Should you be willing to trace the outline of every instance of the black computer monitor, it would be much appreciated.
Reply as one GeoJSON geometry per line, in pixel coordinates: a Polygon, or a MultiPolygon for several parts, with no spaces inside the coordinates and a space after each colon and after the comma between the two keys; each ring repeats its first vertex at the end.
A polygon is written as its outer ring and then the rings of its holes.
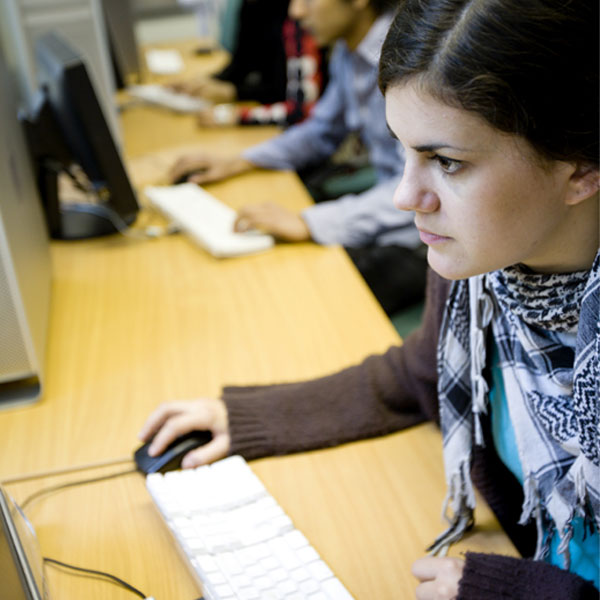
{"type": "Polygon", "coordinates": [[[135,30],[135,23],[131,0],[101,0],[109,47],[117,87],[121,89],[132,83],[141,83],[142,73],[140,55],[135,30]]]}
{"type": "Polygon", "coordinates": [[[21,115],[34,161],[39,188],[46,213],[51,237],[61,239],[79,239],[115,233],[134,222],[138,209],[138,203],[117,147],[105,118],[84,62],[79,53],[57,34],[49,32],[36,41],[36,59],[40,88],[29,114],[21,115]],[[86,197],[85,201],[63,202],[59,193],[58,179],[59,173],[70,178],[86,197]]]}

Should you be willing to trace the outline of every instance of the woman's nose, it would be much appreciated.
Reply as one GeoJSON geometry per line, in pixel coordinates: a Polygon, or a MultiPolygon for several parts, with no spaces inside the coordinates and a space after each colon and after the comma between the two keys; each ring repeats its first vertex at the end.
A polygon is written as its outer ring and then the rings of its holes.
{"type": "Polygon", "coordinates": [[[419,174],[416,169],[410,168],[407,164],[402,179],[395,191],[393,200],[396,208],[403,210],[421,212],[433,212],[439,208],[439,197],[436,193],[419,174]]]}

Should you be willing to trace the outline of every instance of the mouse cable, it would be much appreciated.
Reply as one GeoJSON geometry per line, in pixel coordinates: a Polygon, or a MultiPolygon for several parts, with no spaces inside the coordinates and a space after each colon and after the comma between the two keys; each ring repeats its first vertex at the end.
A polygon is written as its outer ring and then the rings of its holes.
{"type": "MultiPolygon", "coordinates": [[[[154,600],[153,597],[148,596],[138,589],[121,578],[107,572],[98,570],[85,568],[77,566],[61,561],[47,557],[43,557],[44,564],[48,564],[77,572],[83,573],[102,580],[106,579],[115,584],[120,586],[137,595],[144,600],[154,600]]],[[[196,600],[205,600],[203,596],[196,600]]]]}
{"type": "Polygon", "coordinates": [[[19,503],[21,510],[25,511],[25,509],[30,503],[46,494],[68,488],[86,484],[98,482],[134,473],[139,472],[137,468],[133,468],[106,475],[80,480],[43,488],[33,493],[24,500],[19,503]]]}
{"type": "Polygon", "coordinates": [[[106,572],[97,570],[80,567],[51,558],[47,557],[43,557],[43,561],[45,565],[48,564],[77,572],[83,573],[101,579],[108,579],[109,581],[126,589],[137,595],[144,600],[150,600],[151,597],[149,597],[141,591],[117,576],[111,574],[106,572]]]}

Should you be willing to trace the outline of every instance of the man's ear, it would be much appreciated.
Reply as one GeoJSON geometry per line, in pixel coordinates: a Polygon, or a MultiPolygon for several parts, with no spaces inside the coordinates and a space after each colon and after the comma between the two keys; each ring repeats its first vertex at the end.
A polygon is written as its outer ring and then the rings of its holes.
{"type": "Polygon", "coordinates": [[[594,165],[584,163],[577,165],[570,178],[567,200],[567,204],[571,205],[575,205],[589,198],[598,192],[600,188],[600,170],[594,165]]]}
{"type": "Polygon", "coordinates": [[[353,4],[355,10],[364,10],[368,8],[370,4],[370,0],[352,0],[352,4],[353,4]]]}

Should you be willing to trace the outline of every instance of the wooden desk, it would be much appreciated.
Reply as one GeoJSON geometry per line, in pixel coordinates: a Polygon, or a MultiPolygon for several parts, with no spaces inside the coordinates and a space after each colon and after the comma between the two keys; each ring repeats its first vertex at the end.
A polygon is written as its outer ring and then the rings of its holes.
{"type": "MultiPolygon", "coordinates": [[[[223,383],[262,383],[303,379],[335,371],[399,341],[394,330],[342,250],[309,244],[281,245],[267,253],[239,259],[215,260],[180,235],[151,242],[116,237],[52,245],[54,276],[45,397],[37,405],[0,413],[0,477],[129,456],[136,445],[136,433],[150,410],[163,400],[217,394],[223,383]]],[[[415,584],[409,565],[442,528],[439,516],[444,491],[440,436],[433,426],[424,426],[388,437],[295,456],[254,461],[253,469],[358,600],[410,598],[415,584]]],[[[66,490],[32,504],[28,514],[36,528],[44,555],[117,574],[159,600],[191,600],[199,595],[147,496],[142,476],[136,475],[66,490]]],[[[169,145],[171,132],[186,127],[184,143],[203,142],[221,149],[243,146],[273,133],[267,130],[198,132],[188,119],[139,107],[122,113],[127,152],[137,184],[156,178],[174,151],[151,157],[139,155],[169,145]]],[[[298,209],[309,204],[307,195],[293,174],[254,172],[211,187],[211,191],[233,206],[268,197],[298,209]]],[[[130,599],[131,594],[114,586],[52,569],[47,570],[51,590],[62,600],[130,599]]],[[[458,547],[515,553],[486,508],[480,502],[475,533],[458,547]]],[[[18,500],[43,486],[124,468],[113,467],[28,482],[8,487],[18,500]]],[[[142,213],[140,224],[153,219],[142,213]]]]}

